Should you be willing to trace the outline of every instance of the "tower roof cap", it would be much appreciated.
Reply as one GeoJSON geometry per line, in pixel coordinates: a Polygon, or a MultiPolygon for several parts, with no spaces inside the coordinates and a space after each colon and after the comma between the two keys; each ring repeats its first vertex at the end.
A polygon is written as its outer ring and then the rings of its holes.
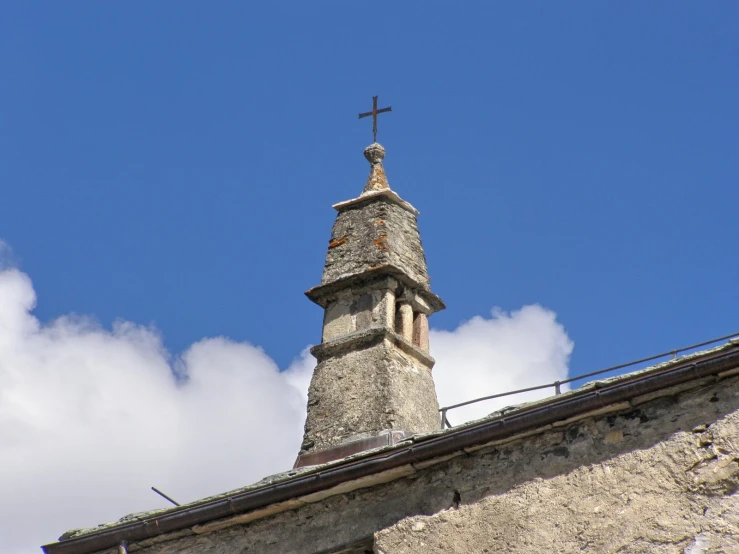
{"type": "Polygon", "coordinates": [[[371,165],[370,174],[361,195],[363,196],[368,194],[386,190],[391,190],[382,163],[386,153],[385,148],[380,144],[375,142],[364,149],[364,155],[371,165]]]}

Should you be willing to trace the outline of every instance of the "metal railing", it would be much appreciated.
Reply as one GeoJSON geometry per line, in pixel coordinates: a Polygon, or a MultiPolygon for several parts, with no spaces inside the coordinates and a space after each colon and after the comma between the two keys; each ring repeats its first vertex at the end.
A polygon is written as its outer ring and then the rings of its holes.
{"type": "Polygon", "coordinates": [[[554,388],[554,394],[557,395],[561,394],[561,385],[567,384],[572,382],[640,364],[645,362],[657,360],[671,355],[674,359],[680,353],[726,340],[739,337],[739,333],[735,333],[699,343],[622,364],[617,365],[596,371],[576,376],[563,380],[540,385],[482,397],[440,408],[439,411],[441,415],[441,429],[452,428],[451,424],[447,418],[447,411],[487,400],[488,400],[549,388],[554,388]]]}

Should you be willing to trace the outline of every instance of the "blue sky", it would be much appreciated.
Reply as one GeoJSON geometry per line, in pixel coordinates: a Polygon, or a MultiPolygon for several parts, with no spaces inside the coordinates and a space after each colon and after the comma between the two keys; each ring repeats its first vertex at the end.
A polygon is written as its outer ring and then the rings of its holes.
{"type": "Polygon", "coordinates": [[[36,314],[44,321],[69,312],[92,314],[105,325],[117,318],[155,324],[175,352],[204,336],[224,335],[262,345],[282,366],[319,336],[321,313],[301,293],[318,282],[333,215],[330,204],[357,195],[367,174],[361,151],[371,140],[371,122],[356,120],[376,93],[394,112],[381,117],[379,139],[389,151],[385,162],[391,185],[422,211],[420,223],[435,290],[447,301],[448,310],[433,317],[433,326],[446,329],[495,305],[510,310],[535,301],[555,311],[575,342],[571,371],[581,372],[737,330],[737,263],[733,251],[736,226],[739,114],[736,102],[739,8],[735,3],[534,3],[321,3],[315,4],[219,2],[217,6],[191,2],[63,3],[6,3],[0,31],[3,74],[0,146],[4,200],[0,208],[0,236],[11,245],[21,268],[32,276],[39,298],[36,314]]]}
{"type": "MultiPolygon", "coordinates": [[[[320,336],[322,313],[302,293],[318,283],[334,214],[330,204],[359,195],[369,170],[361,150],[372,141],[371,122],[356,115],[370,109],[373,94],[394,110],[380,118],[378,139],[388,151],[385,164],[391,186],[421,211],[420,224],[434,289],[449,306],[430,320],[434,329],[452,331],[469,318],[539,304],[552,312],[567,333],[557,335],[559,363],[566,368],[567,336],[574,342],[569,374],[582,373],[739,330],[736,241],[739,122],[739,3],[466,2],[342,3],[48,2],[5,2],[0,20],[0,184],[0,238],[13,248],[13,262],[32,279],[38,303],[33,314],[43,323],[70,314],[90,315],[108,330],[116,319],[154,327],[174,357],[208,336],[258,345],[283,370],[320,336]]],[[[223,342],[260,367],[272,367],[257,351],[223,342]]],[[[84,359],[95,367],[121,353],[112,349],[84,359]]],[[[22,496],[52,470],[42,468],[29,476],[22,496]]],[[[25,303],[29,288],[16,279],[8,290],[25,303]]],[[[86,525],[96,521],[59,521],[42,538],[52,540],[61,525],[86,525]]],[[[453,335],[437,334],[450,350],[459,349],[453,335]]],[[[140,505],[121,501],[109,507],[112,513],[140,505]]],[[[527,311],[533,322],[546,320],[545,312],[527,311]]],[[[464,376],[466,364],[458,357],[455,375],[464,376]]],[[[255,468],[257,479],[276,465],[255,468]]],[[[90,506],[113,497],[103,492],[90,506]]],[[[497,335],[501,349],[513,342],[497,335]]],[[[275,384],[275,397],[288,393],[275,384]]]]}

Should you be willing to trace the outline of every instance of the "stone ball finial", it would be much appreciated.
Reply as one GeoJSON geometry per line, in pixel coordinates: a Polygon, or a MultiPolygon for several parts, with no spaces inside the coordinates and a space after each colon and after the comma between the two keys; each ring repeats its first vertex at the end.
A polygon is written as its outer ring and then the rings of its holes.
{"type": "Polygon", "coordinates": [[[384,148],[380,143],[375,142],[364,149],[364,156],[372,165],[381,163],[386,153],[384,148]]]}

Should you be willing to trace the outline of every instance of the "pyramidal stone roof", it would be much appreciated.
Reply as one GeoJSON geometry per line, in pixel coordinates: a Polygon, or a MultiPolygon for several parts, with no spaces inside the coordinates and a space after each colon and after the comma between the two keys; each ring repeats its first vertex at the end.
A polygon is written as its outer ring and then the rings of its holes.
{"type": "Polygon", "coordinates": [[[426,261],[417,224],[418,210],[391,189],[383,164],[386,151],[382,145],[376,142],[365,148],[364,155],[370,164],[370,172],[363,190],[359,196],[333,205],[334,209],[339,212],[330,239],[321,284],[307,291],[307,297],[325,307],[325,297],[335,292],[336,287],[344,287],[348,281],[364,280],[374,275],[386,274],[396,278],[406,285],[416,290],[436,312],[445,308],[443,301],[431,291],[426,261]]]}

